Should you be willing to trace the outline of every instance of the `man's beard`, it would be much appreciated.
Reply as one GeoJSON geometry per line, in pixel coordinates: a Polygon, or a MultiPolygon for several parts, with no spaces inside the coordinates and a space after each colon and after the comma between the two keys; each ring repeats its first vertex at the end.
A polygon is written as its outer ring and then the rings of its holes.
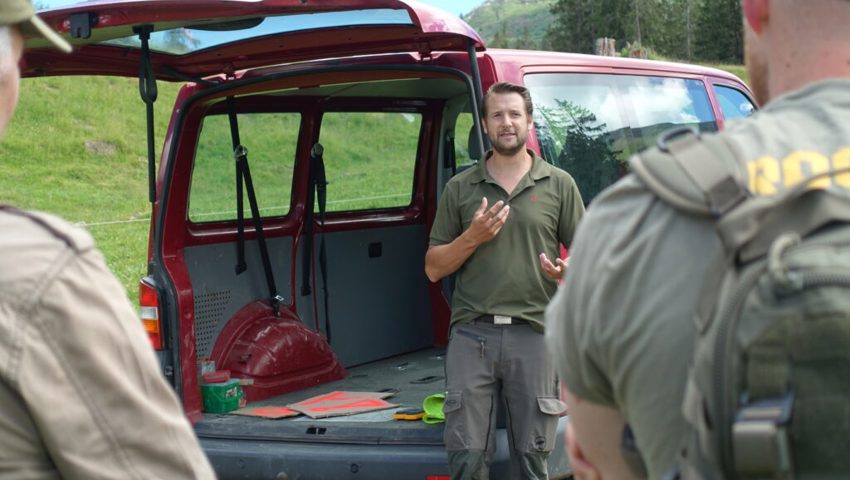
{"type": "Polygon", "coordinates": [[[524,150],[526,148],[527,134],[523,136],[518,132],[516,132],[517,145],[509,147],[501,145],[498,140],[498,136],[495,138],[489,138],[493,147],[493,150],[502,156],[513,156],[524,150]]]}

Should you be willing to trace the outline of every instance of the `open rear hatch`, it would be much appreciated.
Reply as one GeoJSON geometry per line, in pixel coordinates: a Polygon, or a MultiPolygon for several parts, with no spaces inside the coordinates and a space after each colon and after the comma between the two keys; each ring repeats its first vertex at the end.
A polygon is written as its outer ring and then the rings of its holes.
{"type": "MultiPolygon", "coordinates": [[[[426,57],[437,51],[465,51],[469,55],[475,98],[480,103],[482,93],[476,53],[485,49],[483,41],[469,25],[454,16],[434,7],[407,0],[95,0],[39,12],[39,16],[73,45],[75,51],[69,56],[49,47],[45,39],[27,38],[22,77],[69,75],[88,75],[139,76],[141,95],[151,117],[156,96],[155,80],[190,81],[217,75],[230,75],[239,70],[313,60],[387,53],[414,52],[426,57]]],[[[154,148],[150,137],[148,144],[149,162],[150,202],[155,202],[154,148]]]]}
{"type": "MultiPolygon", "coordinates": [[[[108,75],[140,78],[142,97],[148,107],[149,127],[152,123],[155,80],[184,81],[215,77],[220,80],[242,70],[316,60],[376,54],[414,53],[426,58],[439,51],[459,51],[468,53],[474,88],[472,101],[480,100],[481,90],[476,53],[484,49],[483,41],[466,23],[438,9],[411,1],[390,0],[199,0],[188,2],[165,0],[96,1],[41,12],[40,16],[74,46],[74,53],[67,55],[56,52],[39,39],[28,39],[23,77],[66,75],[108,75]]],[[[422,378],[441,377],[442,361],[438,350],[417,353],[424,358],[397,362],[429,367],[399,376],[392,364],[376,364],[339,385],[347,389],[392,388],[419,382],[415,395],[397,399],[396,403],[411,407],[442,384],[428,385],[422,378]],[[377,379],[377,384],[361,384],[365,378],[377,379]]],[[[258,436],[310,439],[311,429],[301,422],[278,426],[271,431],[260,431],[256,423],[248,430],[245,421],[230,419],[208,419],[198,426],[201,435],[258,436]]],[[[388,442],[440,444],[440,433],[421,424],[389,424],[384,415],[376,415],[372,423],[385,423],[369,436],[370,442],[388,442]]],[[[354,441],[363,435],[363,425],[348,430],[349,421],[329,421],[337,427],[324,441],[354,441]]],[[[156,202],[153,137],[151,128],[148,143],[151,202],[156,202]]],[[[161,239],[154,234],[153,262],[163,265],[161,239]]],[[[170,304],[177,304],[174,288],[164,288],[167,278],[156,278],[160,289],[169,290],[170,304]]],[[[175,366],[195,361],[183,358],[173,362],[175,366]]],[[[184,388],[177,373],[177,389],[184,388]]],[[[192,387],[195,381],[189,376],[186,384],[192,387]]],[[[279,403],[290,398],[269,399],[279,403]]],[[[162,226],[161,218],[154,223],[162,226]]]]}
{"type": "Polygon", "coordinates": [[[411,1],[393,0],[205,0],[179,3],[171,0],[140,0],[118,1],[98,0],[40,12],[40,16],[52,27],[66,37],[76,50],[72,55],[65,55],[50,49],[43,39],[27,39],[26,66],[22,76],[59,75],[104,75],[137,76],[141,59],[139,33],[148,28],[151,32],[151,61],[157,79],[179,81],[186,77],[202,77],[262,66],[318,59],[380,53],[413,52],[428,55],[434,51],[484,50],[483,40],[466,23],[438,9],[411,1]]]}

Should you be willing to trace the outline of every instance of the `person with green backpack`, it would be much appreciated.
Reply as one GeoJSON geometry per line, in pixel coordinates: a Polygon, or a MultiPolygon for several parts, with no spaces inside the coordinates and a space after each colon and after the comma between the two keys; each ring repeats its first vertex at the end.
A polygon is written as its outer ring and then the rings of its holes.
{"type": "Polygon", "coordinates": [[[631,159],[632,173],[596,198],[579,226],[571,252],[570,273],[546,312],[548,346],[564,385],[569,409],[568,450],[576,479],[667,478],[845,478],[850,476],[850,457],[844,453],[850,426],[850,144],[850,0],[743,0],[746,62],[753,91],[763,108],[752,117],[729,124],[716,136],[676,130],[660,137],[658,146],[631,159]]]}

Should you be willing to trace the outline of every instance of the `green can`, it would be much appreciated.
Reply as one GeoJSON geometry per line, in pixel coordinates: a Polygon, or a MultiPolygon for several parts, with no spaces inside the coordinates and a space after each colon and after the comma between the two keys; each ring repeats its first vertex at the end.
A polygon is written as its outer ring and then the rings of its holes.
{"type": "Polygon", "coordinates": [[[243,392],[238,379],[230,379],[229,381],[220,383],[201,383],[201,389],[203,400],[204,411],[210,413],[226,413],[238,409],[243,396],[243,392]]]}

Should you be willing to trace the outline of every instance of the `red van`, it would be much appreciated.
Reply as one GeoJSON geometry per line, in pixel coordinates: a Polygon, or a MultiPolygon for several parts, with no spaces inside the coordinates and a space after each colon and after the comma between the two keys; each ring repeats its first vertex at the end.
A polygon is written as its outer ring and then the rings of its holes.
{"type": "MultiPolygon", "coordinates": [[[[204,448],[221,478],[448,479],[441,425],[392,419],[394,410],[421,407],[424,397],[445,390],[443,361],[450,313],[451,280],[430,284],[422,271],[430,228],[442,188],[449,178],[481,157],[486,141],[477,127],[481,92],[498,80],[528,85],[536,107],[530,147],[574,176],[586,202],[627,171],[627,157],[653,143],[660,131],[685,124],[709,132],[754,110],[752,95],[739,79],[722,71],[678,64],[545,52],[488,50],[475,31],[458,18],[421,3],[399,0],[100,0],[43,12],[43,18],[76,45],[74,54],[63,56],[32,39],[24,76],[87,74],[139,77],[141,98],[152,107],[158,81],[183,82],[156,165],[153,134],[149,136],[151,219],[147,276],[140,283],[141,315],[166,376],[178,392],[204,448]],[[204,362],[239,378],[249,407],[280,407],[336,391],[381,392],[397,407],[347,416],[274,418],[203,412],[199,365],[204,362]]],[[[513,479],[504,427],[495,434],[492,478],[513,479]]],[[[549,468],[552,479],[571,473],[563,452],[564,416],[549,468]]]]}

